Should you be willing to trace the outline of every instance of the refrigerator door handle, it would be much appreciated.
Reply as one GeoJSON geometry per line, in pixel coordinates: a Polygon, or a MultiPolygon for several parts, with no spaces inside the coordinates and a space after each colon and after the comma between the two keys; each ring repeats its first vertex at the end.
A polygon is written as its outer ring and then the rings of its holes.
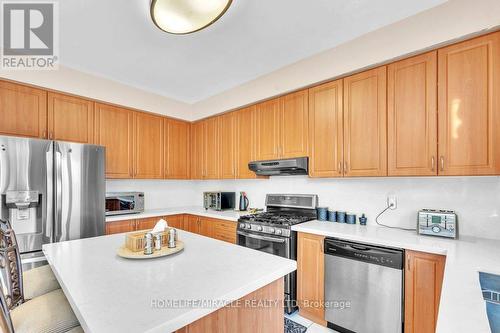
{"type": "Polygon", "coordinates": [[[46,198],[42,198],[46,204],[46,221],[45,219],[46,227],[46,234],[45,236],[49,238],[51,243],[55,241],[54,226],[54,213],[53,209],[54,195],[53,191],[54,187],[53,178],[54,180],[53,167],[53,157],[54,159],[53,150],[53,144],[50,144],[49,149],[45,152],[46,172],[46,183],[47,189],[46,194],[46,198]]]}
{"type": "Polygon", "coordinates": [[[62,154],[56,144],[54,149],[55,165],[55,186],[54,184],[55,192],[55,203],[54,201],[55,213],[54,224],[55,242],[60,241],[62,230],[62,169],[62,154]]]}

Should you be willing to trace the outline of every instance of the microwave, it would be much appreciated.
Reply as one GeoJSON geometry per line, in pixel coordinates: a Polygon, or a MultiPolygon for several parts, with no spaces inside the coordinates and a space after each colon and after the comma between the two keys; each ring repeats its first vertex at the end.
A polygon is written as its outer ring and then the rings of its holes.
{"type": "Polygon", "coordinates": [[[206,210],[210,209],[219,211],[224,210],[235,209],[235,202],[236,192],[204,192],[204,207],[206,210]]]}
{"type": "Polygon", "coordinates": [[[139,213],[144,211],[144,192],[107,192],[105,200],[105,212],[106,216],[139,213]]]}

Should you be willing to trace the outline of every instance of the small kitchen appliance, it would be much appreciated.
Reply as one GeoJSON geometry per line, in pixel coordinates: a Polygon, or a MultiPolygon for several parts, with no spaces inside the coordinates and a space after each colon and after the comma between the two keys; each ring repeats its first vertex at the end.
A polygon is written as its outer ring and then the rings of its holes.
{"type": "Polygon", "coordinates": [[[106,212],[106,216],[139,213],[144,211],[144,192],[107,192],[106,195],[105,204],[106,212]]]}
{"type": "MultiPolygon", "coordinates": [[[[318,199],[317,195],[301,194],[268,194],[266,197],[266,212],[250,215],[243,216],[238,220],[237,237],[239,245],[294,260],[297,260],[297,232],[290,229],[293,225],[317,219],[317,207],[318,199]]],[[[284,276],[285,308],[286,313],[292,313],[297,307],[297,292],[296,271],[284,276]]]]}
{"type": "Polygon", "coordinates": [[[240,192],[239,210],[240,211],[246,211],[249,205],[249,201],[248,197],[247,197],[245,192],[240,192]]]}
{"type": "Polygon", "coordinates": [[[456,212],[448,210],[422,209],[418,213],[417,226],[417,230],[419,234],[423,235],[427,235],[451,238],[457,238],[458,234],[458,224],[456,212]]]}
{"type": "Polygon", "coordinates": [[[235,209],[235,202],[236,192],[204,192],[204,207],[206,210],[210,209],[219,211],[226,210],[235,209]]]}

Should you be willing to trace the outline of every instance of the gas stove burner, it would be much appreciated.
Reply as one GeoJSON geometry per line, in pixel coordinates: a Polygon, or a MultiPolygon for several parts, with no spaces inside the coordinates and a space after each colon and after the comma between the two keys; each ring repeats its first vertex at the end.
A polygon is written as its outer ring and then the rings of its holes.
{"type": "Polygon", "coordinates": [[[314,219],[310,216],[306,216],[285,214],[280,214],[265,212],[267,213],[258,213],[260,214],[242,216],[240,219],[246,221],[254,223],[261,223],[265,224],[276,225],[289,226],[308,221],[314,219]]]}

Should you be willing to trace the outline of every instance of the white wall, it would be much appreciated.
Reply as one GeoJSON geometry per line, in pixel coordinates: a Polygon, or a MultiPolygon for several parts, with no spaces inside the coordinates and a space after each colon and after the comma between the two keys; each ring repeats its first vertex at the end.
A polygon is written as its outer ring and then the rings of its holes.
{"type": "Polygon", "coordinates": [[[195,200],[196,192],[196,181],[156,180],[106,180],[106,191],[109,192],[132,191],[141,191],[145,193],[145,209],[156,209],[197,205],[202,206],[201,198],[199,201],[195,200]]]}
{"type": "Polygon", "coordinates": [[[146,192],[146,209],[194,205],[202,206],[202,191],[244,191],[248,194],[251,207],[264,207],[265,194],[270,193],[310,193],[319,195],[320,205],[358,214],[365,213],[368,218],[368,224],[375,224],[374,218],[386,205],[387,194],[396,194],[398,202],[398,208],[383,215],[379,221],[387,224],[405,227],[414,227],[418,210],[422,208],[450,209],[456,211],[459,217],[460,234],[487,238],[500,239],[500,177],[446,177],[412,178],[361,178],[339,179],[313,179],[303,176],[273,177],[269,179],[255,180],[180,181],[144,181],[138,180],[130,181],[116,180],[107,182],[107,191],[124,190],[131,191],[136,190],[146,192]]]}
{"type": "MultiPolygon", "coordinates": [[[[305,59],[217,95],[192,105],[193,116],[197,119],[233,109],[323,81],[382,62],[438,44],[500,25],[500,0],[450,0],[443,4],[425,11],[401,21],[374,31],[334,48],[305,59]]],[[[332,33],[342,33],[342,31],[332,31],[332,33]]]]}

